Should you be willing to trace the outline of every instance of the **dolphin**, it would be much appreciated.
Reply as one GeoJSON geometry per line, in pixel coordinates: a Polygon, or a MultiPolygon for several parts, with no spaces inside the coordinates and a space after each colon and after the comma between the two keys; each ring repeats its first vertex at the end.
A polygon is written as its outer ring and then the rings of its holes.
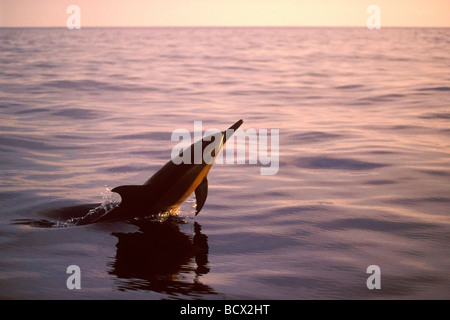
{"type": "Polygon", "coordinates": [[[124,185],[113,188],[111,191],[119,194],[121,198],[120,204],[110,211],[105,213],[92,222],[96,222],[118,220],[125,220],[140,217],[146,217],[178,208],[193,192],[195,192],[196,204],[195,215],[198,215],[205,203],[208,191],[208,174],[217,157],[222,150],[226,142],[242,124],[242,118],[226,130],[216,135],[211,135],[195,142],[189,147],[181,151],[177,157],[171,159],[142,185],[124,185]],[[202,157],[201,162],[194,158],[195,150],[201,150],[202,157]],[[206,148],[210,153],[209,161],[205,161],[204,153],[206,148]],[[182,159],[186,160],[190,153],[190,161],[186,161],[182,162],[182,159]]]}

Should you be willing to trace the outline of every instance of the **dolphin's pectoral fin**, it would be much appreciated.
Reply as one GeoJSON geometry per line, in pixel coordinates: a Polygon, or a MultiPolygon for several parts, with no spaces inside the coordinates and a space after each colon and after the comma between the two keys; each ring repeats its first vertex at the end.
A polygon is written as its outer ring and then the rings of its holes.
{"type": "Polygon", "coordinates": [[[206,201],[208,190],[208,181],[207,177],[205,177],[195,191],[196,203],[196,210],[195,214],[196,216],[200,212],[204,205],[206,201]]]}
{"type": "Polygon", "coordinates": [[[133,202],[139,195],[142,191],[143,186],[139,185],[122,185],[124,186],[119,186],[112,189],[111,191],[117,193],[121,196],[121,201],[120,206],[123,206],[133,202]]]}

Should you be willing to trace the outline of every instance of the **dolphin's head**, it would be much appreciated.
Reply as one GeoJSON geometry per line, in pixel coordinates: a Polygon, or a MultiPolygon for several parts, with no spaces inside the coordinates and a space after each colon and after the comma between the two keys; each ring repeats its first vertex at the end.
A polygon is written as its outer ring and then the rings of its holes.
{"type": "Polygon", "coordinates": [[[224,140],[223,144],[225,144],[227,140],[231,137],[238,128],[242,125],[243,121],[242,119],[241,119],[234,124],[225,131],[222,132],[222,136],[224,140]]]}
{"type": "Polygon", "coordinates": [[[244,122],[242,119],[238,121],[226,130],[222,132],[222,136],[223,136],[225,140],[224,141],[224,145],[225,143],[244,122]]]}
{"type": "Polygon", "coordinates": [[[210,161],[214,162],[214,161],[220,153],[226,143],[229,139],[242,124],[243,120],[241,119],[224,131],[213,134],[202,139],[202,150],[204,157],[204,161],[208,163],[208,158],[210,155],[210,161]]]}
{"type": "Polygon", "coordinates": [[[211,134],[203,137],[202,139],[195,142],[189,147],[180,152],[179,157],[175,163],[185,163],[211,166],[214,162],[222,150],[227,141],[243,123],[243,120],[241,119],[224,131],[217,130],[211,134]]]}

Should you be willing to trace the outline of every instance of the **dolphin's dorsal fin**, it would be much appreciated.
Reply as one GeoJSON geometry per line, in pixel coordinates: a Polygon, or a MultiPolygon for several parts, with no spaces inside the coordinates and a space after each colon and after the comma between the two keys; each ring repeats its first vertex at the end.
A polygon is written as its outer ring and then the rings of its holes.
{"type": "Polygon", "coordinates": [[[143,187],[142,185],[122,185],[124,186],[119,186],[112,189],[111,191],[114,192],[118,193],[121,197],[122,200],[120,204],[122,206],[128,203],[135,201],[138,196],[142,193],[143,187]]]}
{"type": "Polygon", "coordinates": [[[196,204],[196,210],[195,215],[196,215],[200,212],[204,205],[206,201],[208,190],[208,180],[206,175],[200,184],[195,190],[196,204]]]}

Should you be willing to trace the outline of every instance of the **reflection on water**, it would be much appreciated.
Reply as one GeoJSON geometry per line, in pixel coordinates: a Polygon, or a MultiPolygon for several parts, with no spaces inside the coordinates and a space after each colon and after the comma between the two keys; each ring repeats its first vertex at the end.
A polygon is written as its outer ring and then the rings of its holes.
{"type": "Polygon", "coordinates": [[[116,245],[117,251],[109,273],[125,281],[119,281],[119,290],[149,290],[172,295],[182,294],[188,296],[199,294],[215,294],[214,290],[210,286],[202,284],[199,277],[209,272],[208,261],[208,237],[202,233],[200,224],[194,222],[194,234],[193,238],[182,232],[175,218],[170,218],[162,222],[152,221],[144,221],[134,222],[139,228],[139,232],[125,233],[112,233],[118,240],[116,245]]]}
{"type": "MultiPolygon", "coordinates": [[[[197,294],[217,294],[214,290],[200,281],[201,276],[209,273],[208,258],[209,249],[207,236],[201,232],[201,225],[195,221],[193,227],[193,237],[179,229],[186,222],[177,215],[154,217],[130,220],[126,222],[138,228],[137,232],[112,232],[111,235],[117,238],[115,258],[113,262],[108,265],[111,269],[108,274],[118,277],[118,290],[122,291],[133,290],[147,290],[165,294],[175,298],[180,295],[193,296],[197,294]]],[[[39,214],[45,218],[39,219],[14,219],[11,224],[28,226],[38,228],[80,228],[86,225],[74,223],[85,217],[95,209],[101,207],[102,204],[84,204],[73,206],[61,207],[44,210],[39,214]]],[[[111,226],[107,222],[103,228],[99,222],[101,229],[109,230],[111,226]]]]}

